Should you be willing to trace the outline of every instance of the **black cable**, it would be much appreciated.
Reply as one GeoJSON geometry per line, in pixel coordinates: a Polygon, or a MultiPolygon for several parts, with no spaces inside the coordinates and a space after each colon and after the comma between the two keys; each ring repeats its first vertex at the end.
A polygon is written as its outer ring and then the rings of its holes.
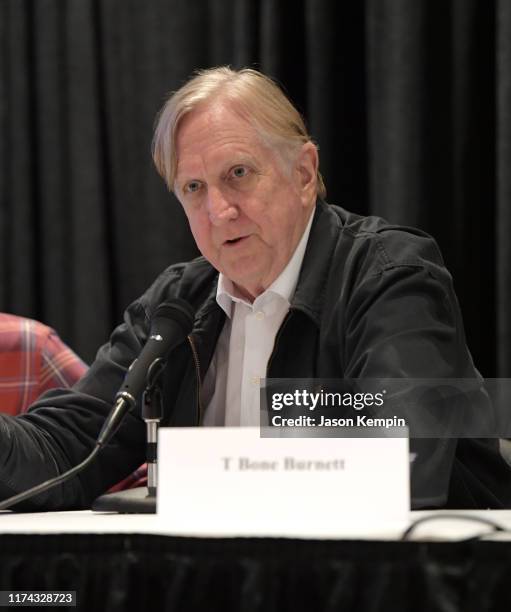
{"type": "Polygon", "coordinates": [[[69,479],[87,467],[95,457],[102,447],[101,445],[96,445],[90,454],[86,458],[86,459],[76,466],[68,471],[31,488],[21,493],[15,495],[5,500],[0,502],[0,510],[4,510],[27,499],[40,493],[44,492],[69,479]]]}

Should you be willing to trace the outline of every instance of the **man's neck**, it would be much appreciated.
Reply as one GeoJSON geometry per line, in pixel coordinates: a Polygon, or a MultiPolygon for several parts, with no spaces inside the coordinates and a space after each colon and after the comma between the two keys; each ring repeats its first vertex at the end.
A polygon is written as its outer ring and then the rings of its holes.
{"type": "MultiPolygon", "coordinates": [[[[242,286],[232,281],[233,290],[238,297],[245,300],[249,303],[252,304],[258,296],[262,294],[281,276],[295,256],[298,249],[307,230],[307,239],[310,232],[310,228],[315,209],[315,206],[311,210],[303,229],[293,251],[292,255],[282,268],[275,274],[269,282],[265,283],[259,283],[252,286],[242,286]]],[[[303,257],[303,252],[300,258],[300,265],[298,269],[300,268],[303,257]]],[[[306,250],[304,244],[302,251],[306,250]]]]}
{"type": "Polygon", "coordinates": [[[235,293],[241,298],[245,300],[250,303],[253,303],[255,299],[265,291],[265,288],[261,286],[258,290],[255,290],[252,294],[248,289],[241,286],[233,282],[233,288],[235,293]]]}

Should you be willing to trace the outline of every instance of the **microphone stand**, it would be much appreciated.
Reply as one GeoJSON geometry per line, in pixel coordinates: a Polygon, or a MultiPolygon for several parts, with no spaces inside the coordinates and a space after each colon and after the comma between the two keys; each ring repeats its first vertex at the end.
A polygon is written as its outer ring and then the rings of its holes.
{"type": "Polygon", "coordinates": [[[147,487],[139,487],[102,495],[95,500],[92,505],[92,510],[104,512],[156,514],[157,484],[157,440],[159,424],[163,415],[163,409],[161,391],[157,383],[165,365],[165,361],[161,358],[157,358],[151,365],[148,371],[146,385],[142,399],[142,417],[146,424],[146,437],[147,487]]]}
{"type": "Polygon", "coordinates": [[[166,363],[161,358],[154,361],[151,365],[149,369],[147,378],[148,382],[143,394],[143,400],[142,417],[146,424],[147,447],[146,452],[146,456],[148,479],[148,496],[153,497],[156,501],[157,487],[157,441],[159,424],[163,416],[163,409],[161,391],[157,383],[166,363]]]}

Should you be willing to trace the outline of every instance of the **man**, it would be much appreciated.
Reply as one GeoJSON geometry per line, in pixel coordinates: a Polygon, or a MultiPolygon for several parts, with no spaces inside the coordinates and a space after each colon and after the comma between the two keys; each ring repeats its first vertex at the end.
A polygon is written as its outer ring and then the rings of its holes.
{"type": "MultiPolygon", "coordinates": [[[[27,416],[0,420],[0,496],[6,497],[78,464],[90,452],[126,371],[147,339],[150,318],[159,304],[175,297],[184,298],[196,309],[195,326],[187,341],[175,349],[162,379],[166,426],[258,424],[259,378],[278,378],[460,378],[477,376],[465,343],[461,318],[450,279],[433,239],[419,231],[391,226],[381,219],[360,217],[324,202],[325,189],[318,168],[318,153],[298,113],[273,82],[255,71],[220,68],[201,72],[171,97],[159,116],[154,141],[154,159],[158,169],[183,206],[202,258],[168,268],[126,312],[123,324],[116,329],[87,374],[73,391],[50,395],[36,404],[27,416]]],[[[439,484],[415,497],[415,506],[500,507],[509,504],[508,472],[494,445],[467,441],[444,448],[449,470],[439,470],[434,453],[432,462],[439,484]]],[[[64,508],[88,506],[93,499],[143,461],[144,429],[139,412],[128,415],[110,444],[87,470],[65,485],[26,503],[25,508],[64,508]]]]}

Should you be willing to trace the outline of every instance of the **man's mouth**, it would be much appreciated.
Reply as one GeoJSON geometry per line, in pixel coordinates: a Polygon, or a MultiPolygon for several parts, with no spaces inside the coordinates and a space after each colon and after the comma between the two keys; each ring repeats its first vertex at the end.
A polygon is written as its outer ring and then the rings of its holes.
{"type": "Polygon", "coordinates": [[[241,236],[231,239],[229,239],[224,242],[224,246],[228,246],[228,247],[240,244],[248,238],[248,236],[241,236]]]}

